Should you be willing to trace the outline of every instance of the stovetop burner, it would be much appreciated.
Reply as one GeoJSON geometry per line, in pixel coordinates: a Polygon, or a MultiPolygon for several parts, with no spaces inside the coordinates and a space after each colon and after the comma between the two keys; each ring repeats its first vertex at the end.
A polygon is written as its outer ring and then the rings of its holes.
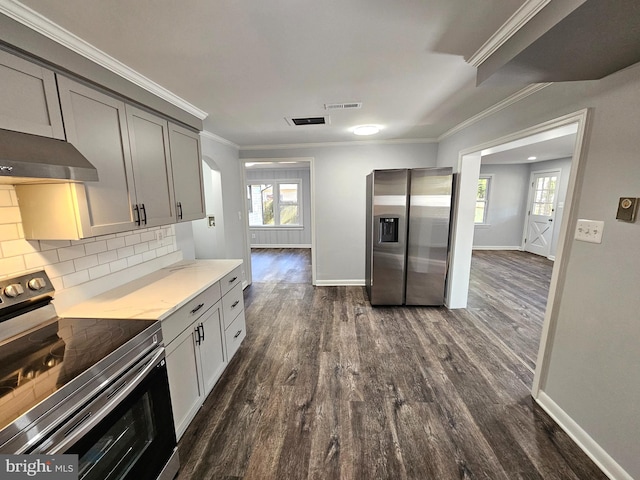
{"type": "Polygon", "coordinates": [[[53,394],[149,327],[153,321],[143,320],[81,319],[58,318],[49,302],[53,295],[53,287],[43,271],[0,282],[0,339],[6,337],[2,333],[12,332],[22,324],[27,325],[26,330],[0,341],[0,432],[9,424],[53,394]],[[44,316],[36,326],[28,324],[38,308],[45,313],[49,308],[52,315],[44,316]]]}

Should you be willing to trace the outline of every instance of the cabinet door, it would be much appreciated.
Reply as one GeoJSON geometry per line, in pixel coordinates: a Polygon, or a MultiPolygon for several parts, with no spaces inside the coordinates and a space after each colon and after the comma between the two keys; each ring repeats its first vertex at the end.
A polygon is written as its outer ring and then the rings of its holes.
{"type": "Polygon", "coordinates": [[[202,378],[205,397],[211,391],[222,373],[226,364],[223,353],[223,341],[221,324],[220,301],[205,313],[197,323],[202,325],[202,331],[204,335],[199,347],[201,364],[202,378]]]}
{"type": "Polygon", "coordinates": [[[0,128],[59,139],[65,139],[54,74],[53,72],[9,53],[0,51],[0,109],[0,128]]]}
{"type": "Polygon", "coordinates": [[[180,438],[199,409],[202,403],[204,395],[199,376],[197,352],[195,341],[194,324],[188,328],[172,341],[166,348],[166,358],[170,391],[176,434],[177,438],[180,438]]]}
{"type": "Polygon", "coordinates": [[[182,127],[169,123],[169,132],[171,159],[177,214],[177,221],[189,221],[205,217],[205,205],[202,170],[202,161],[199,135],[182,127]]]}
{"type": "Polygon", "coordinates": [[[89,225],[90,232],[83,232],[83,236],[94,236],[130,230],[135,228],[132,206],[135,201],[132,166],[126,125],[125,106],[123,102],[89,88],[62,76],[58,76],[60,99],[68,140],[98,169],[99,182],[85,182],[87,212],[79,212],[86,217],[84,223],[89,225]]]}
{"type": "Polygon", "coordinates": [[[127,120],[133,166],[137,204],[141,211],[142,226],[148,227],[175,223],[174,195],[169,148],[168,125],[167,121],[149,113],[126,104],[127,120]]]}

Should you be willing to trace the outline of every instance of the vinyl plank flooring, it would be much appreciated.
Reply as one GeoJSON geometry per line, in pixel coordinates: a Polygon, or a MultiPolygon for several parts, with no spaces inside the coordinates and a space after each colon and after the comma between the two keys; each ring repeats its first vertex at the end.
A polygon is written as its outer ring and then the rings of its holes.
{"type": "MultiPolygon", "coordinates": [[[[244,292],[247,337],[178,445],[182,465],[178,479],[307,480],[362,480],[537,479],[598,480],[607,478],[531,398],[532,368],[544,311],[551,263],[519,252],[475,252],[469,309],[450,311],[444,308],[407,307],[370,307],[363,287],[314,287],[297,279],[292,252],[287,252],[287,275],[278,279],[255,282],[244,292]]],[[[279,251],[270,259],[265,251],[265,265],[276,265],[279,251]]]]}

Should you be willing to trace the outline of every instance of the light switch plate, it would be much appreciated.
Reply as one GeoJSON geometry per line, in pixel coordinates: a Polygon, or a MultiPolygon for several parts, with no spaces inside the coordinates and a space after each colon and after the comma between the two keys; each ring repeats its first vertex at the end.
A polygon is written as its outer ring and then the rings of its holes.
{"type": "Polygon", "coordinates": [[[575,236],[576,240],[599,244],[602,243],[602,237],[604,225],[604,221],[600,221],[583,219],[578,219],[576,227],[575,236]]]}

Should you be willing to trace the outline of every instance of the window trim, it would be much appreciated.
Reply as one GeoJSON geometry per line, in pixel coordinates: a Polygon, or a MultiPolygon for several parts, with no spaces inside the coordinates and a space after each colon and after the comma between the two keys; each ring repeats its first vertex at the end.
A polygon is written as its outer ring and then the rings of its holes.
{"type": "Polygon", "coordinates": [[[305,229],[303,211],[303,183],[302,178],[280,178],[278,179],[247,179],[246,183],[248,194],[247,202],[248,206],[247,215],[253,212],[253,205],[251,201],[251,185],[272,185],[274,189],[274,223],[277,218],[277,222],[272,225],[250,225],[250,217],[248,220],[250,229],[275,229],[280,230],[284,229],[299,230],[305,229]],[[299,223],[294,225],[288,224],[280,224],[279,195],[281,184],[298,184],[298,203],[297,201],[299,223]]]}
{"type": "MultiPolygon", "coordinates": [[[[478,178],[478,180],[487,179],[487,185],[485,197],[484,202],[484,217],[482,222],[474,222],[474,226],[489,226],[489,211],[491,192],[494,178],[494,174],[483,174],[481,173],[478,178]]],[[[476,195],[476,205],[478,202],[477,193],[476,195]]]]}

